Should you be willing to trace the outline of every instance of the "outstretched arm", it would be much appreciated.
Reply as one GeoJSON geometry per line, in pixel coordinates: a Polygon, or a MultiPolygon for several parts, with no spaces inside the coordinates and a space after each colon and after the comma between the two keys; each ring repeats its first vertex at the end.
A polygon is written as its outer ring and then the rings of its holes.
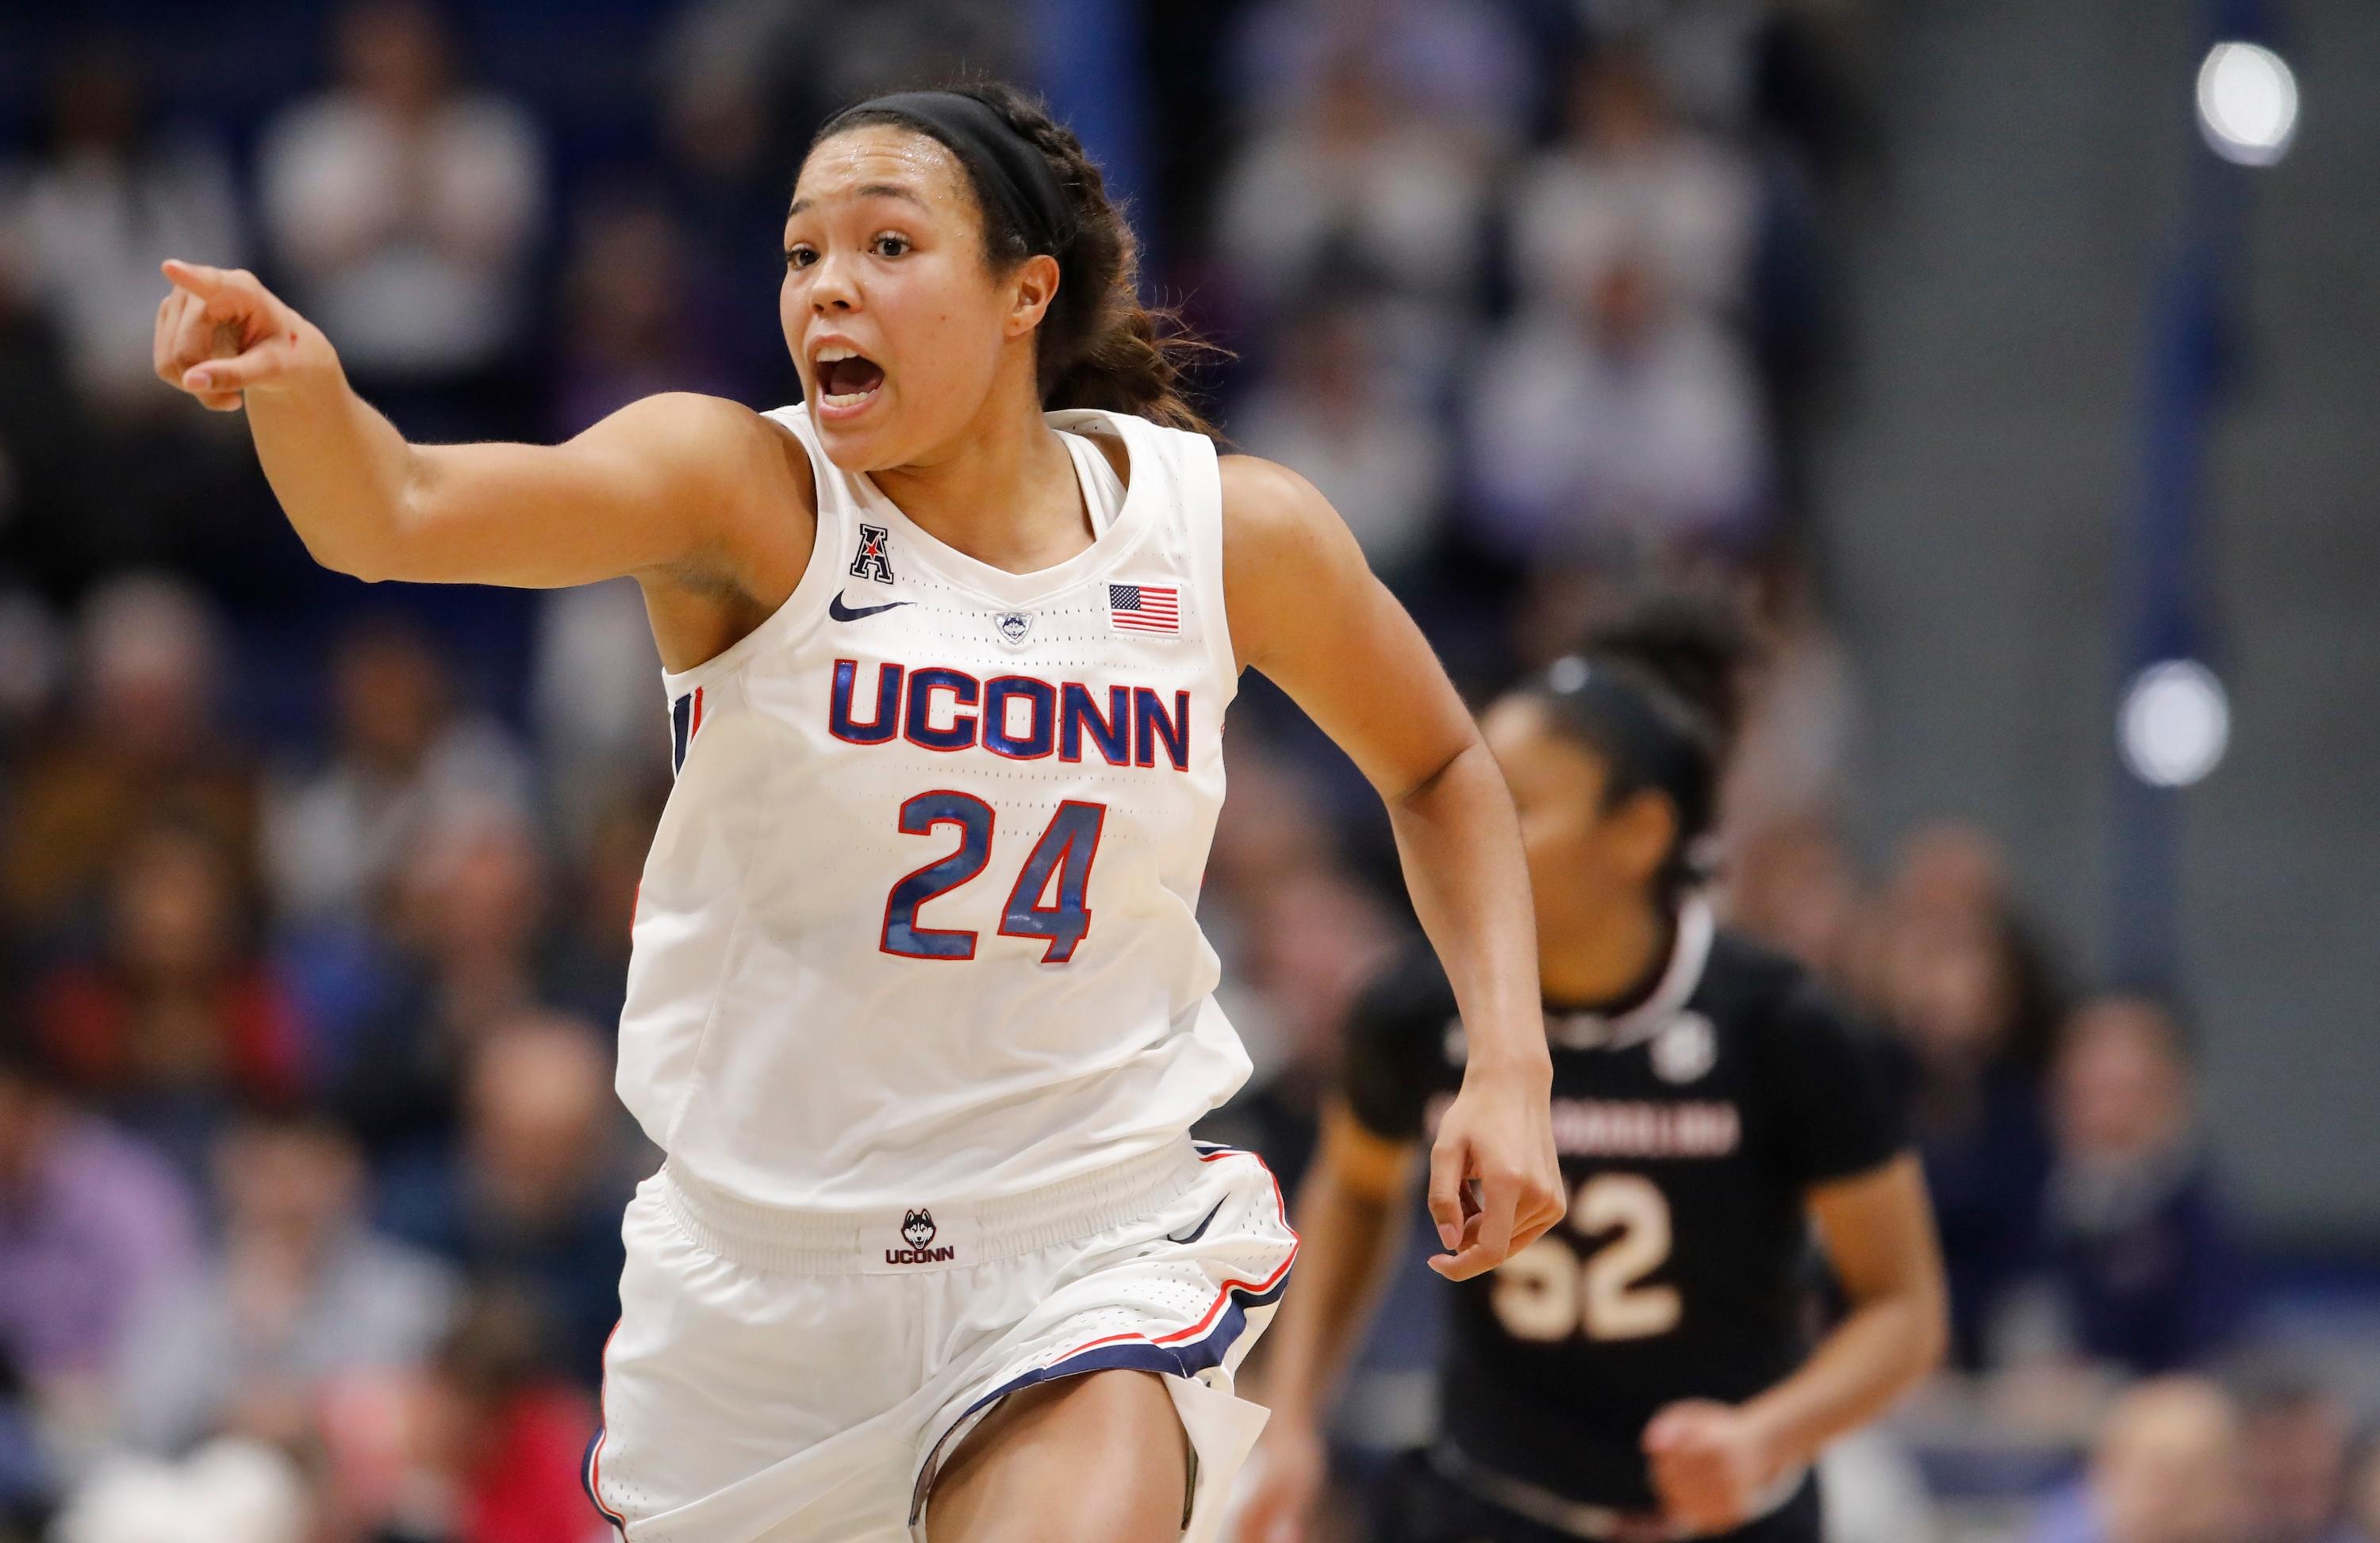
{"type": "Polygon", "coordinates": [[[1321,1428],[1334,1391],[1367,1325],[1402,1240],[1414,1148],[1366,1130],[1341,1100],[1327,1105],[1317,1156],[1295,1200],[1300,1249],[1296,1289],[1287,1294],[1266,1340],[1259,1397],[1272,1413],[1261,1444],[1257,1479],[1239,1522],[1240,1543],[1302,1543],[1328,1467],[1321,1428]]]}
{"type": "MultiPolygon", "coordinates": [[[[173,285],[157,315],[154,359],[159,376],[218,412],[246,409],[263,469],[295,529],[322,565],[364,578],[555,588],[631,574],[682,578],[694,587],[739,585],[749,564],[743,539],[765,504],[782,523],[790,511],[814,509],[811,487],[789,469],[780,434],[742,405],[681,393],[636,402],[561,446],[490,443],[417,447],[351,389],[328,337],[247,273],[168,261],[163,270],[173,285]]],[[[806,557],[808,540],[794,539],[789,547],[806,557]]]]}
{"type": "Polygon", "coordinates": [[[1227,602],[1237,659],[1277,682],[1352,759],[1386,801],[1415,906],[1457,993],[1470,1052],[1463,1084],[1432,1147],[1428,1204],[1446,1252],[1430,1262],[1448,1278],[1466,1279],[1491,1269],[1561,1219],[1564,1200],[1550,1130],[1550,1061],[1542,1022],[1530,891],[1510,795],[1468,712],[1411,617],[1371,573],[1347,527],[1309,482],[1277,465],[1245,456],[1222,460],[1227,602]]]}

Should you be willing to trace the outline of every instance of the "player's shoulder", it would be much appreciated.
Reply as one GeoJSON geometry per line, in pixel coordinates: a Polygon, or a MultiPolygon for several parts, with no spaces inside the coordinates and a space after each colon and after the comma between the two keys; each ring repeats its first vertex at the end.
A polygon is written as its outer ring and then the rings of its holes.
{"type": "Polygon", "coordinates": [[[724,487],[751,496],[774,517],[788,496],[800,510],[816,513],[821,453],[809,428],[807,406],[799,405],[763,412],[732,399],[690,392],[666,392],[642,398],[614,415],[616,419],[633,419],[637,434],[658,453],[699,465],[724,487]]]}
{"type": "Polygon", "coordinates": [[[1722,927],[1715,932],[1700,993],[1708,1008],[1755,1036],[1789,1046],[1814,1037],[1864,1039],[1870,1035],[1805,965],[1740,932],[1722,927]]]}
{"type": "Polygon", "coordinates": [[[1269,560],[1286,556],[1319,541],[1331,527],[1342,523],[1327,499],[1310,480],[1286,466],[1256,456],[1235,453],[1220,455],[1217,461],[1226,552],[1242,558],[1269,560]]]}

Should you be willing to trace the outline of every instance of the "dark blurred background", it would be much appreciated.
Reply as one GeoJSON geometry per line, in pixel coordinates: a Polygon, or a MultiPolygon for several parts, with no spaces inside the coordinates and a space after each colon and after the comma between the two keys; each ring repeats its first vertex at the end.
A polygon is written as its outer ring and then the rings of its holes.
{"type": "MultiPolygon", "coordinates": [[[[562,438],[642,394],[695,388],[768,407],[796,395],[775,316],[781,214],[810,128],[856,96],[979,71],[1041,89],[1133,200],[1150,291],[1232,353],[1199,383],[1235,445],[1295,465],[1327,492],[1477,700],[1649,583],[1730,589],[1767,645],[1726,825],[1719,897],[1735,922],[1803,956],[1900,1043],[1956,1290],[1957,1368],[1828,1465],[1838,1538],[2380,1543],[2380,880],[2374,785],[2380,455],[2380,11],[2359,0],[503,0],[184,6],[108,1],[0,13],[0,1537],[85,1543],[585,1543],[600,1532],[575,1491],[615,1298],[619,1206],[652,1160],[608,1091],[635,884],[669,778],[664,699],[633,584],[552,594],[365,587],[313,568],[274,508],[238,418],[207,415],[152,378],[160,257],[249,266],[329,332],[358,387],[416,438],[562,438]]],[[[1277,694],[1253,682],[1233,718],[1232,794],[1202,907],[1258,1078],[1216,1123],[1296,1180],[1349,999],[1411,925],[1368,790],[1277,694]]],[[[1407,1271],[1352,1387],[1338,1429],[1349,1480],[1428,1429],[1433,1278],[1407,1271]]]]}

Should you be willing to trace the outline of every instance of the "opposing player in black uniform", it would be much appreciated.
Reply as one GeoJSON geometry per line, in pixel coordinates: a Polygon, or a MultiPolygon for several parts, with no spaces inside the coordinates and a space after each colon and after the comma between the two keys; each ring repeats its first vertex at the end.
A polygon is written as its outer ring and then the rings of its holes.
{"type": "MultiPolygon", "coordinates": [[[[1935,1365],[1944,1342],[1944,1292],[1930,1213],[1876,1051],[1797,966],[1714,926],[1693,854],[1708,832],[1735,702],[1736,635],[1714,612],[1673,599],[1650,604],[1492,707],[1485,727],[1516,797],[1535,894],[1547,1024],[1554,1062],[1553,1124],[1571,1202],[1568,1221],[1488,1275],[1453,1286],[1438,1443],[1399,1464],[1380,1516],[1394,1543],[1550,1543],[1565,1537],[1799,1543],[1820,1537],[1813,1461],[1826,1442],[1872,1417],[1935,1365]],[[1849,1307],[1813,1352],[1804,1332],[1807,1248],[1813,1221],[1849,1307]]],[[[1297,1208],[1303,1278],[1275,1326],[1265,1458],[1239,1534],[1244,1543],[1300,1540],[1324,1476],[1321,1423],[1335,1378],[1361,1336],[1374,1292],[1396,1257],[1414,1160],[1459,1080],[1465,1049],[1452,996],[1423,950],[1371,989],[1351,1025],[1343,1082],[1297,1208]]]]}

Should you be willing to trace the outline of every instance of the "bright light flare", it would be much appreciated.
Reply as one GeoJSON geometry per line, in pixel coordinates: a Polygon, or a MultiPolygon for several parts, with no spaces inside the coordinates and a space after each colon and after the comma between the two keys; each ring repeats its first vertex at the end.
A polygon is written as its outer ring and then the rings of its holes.
{"type": "Polygon", "coordinates": [[[2193,660],[2177,659],[2154,663],[2139,673],[2126,688],[2119,716],[2119,743],[2127,768],[2142,782],[2158,787],[2181,787],[2199,782],[2219,763],[2228,744],[2229,709],[2220,680],[2204,665],[2193,660]]]}
{"type": "Polygon", "coordinates": [[[2227,41],[2211,48],[2197,76],[2196,99],[2200,128],[2211,149],[2228,161],[2252,166],[2272,165],[2287,152],[2296,129],[2299,103],[2297,84],[2288,64],[2269,49],[2252,43],[2227,41]]]}

